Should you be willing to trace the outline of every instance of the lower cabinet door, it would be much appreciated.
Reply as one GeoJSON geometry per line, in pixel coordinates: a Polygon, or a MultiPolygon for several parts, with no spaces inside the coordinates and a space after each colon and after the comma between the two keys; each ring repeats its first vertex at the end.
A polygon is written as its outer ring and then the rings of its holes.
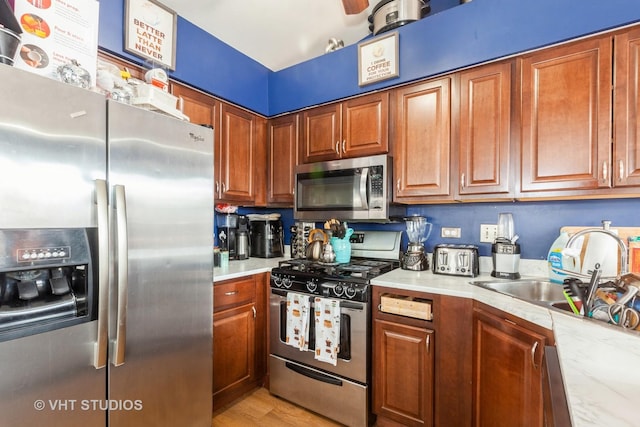
{"type": "Polygon", "coordinates": [[[434,417],[434,331],[427,329],[376,319],[374,325],[373,380],[373,398],[374,414],[392,420],[407,426],[432,426],[434,417]]]}
{"type": "Polygon", "coordinates": [[[213,405],[215,410],[238,397],[255,386],[256,377],[255,326],[255,304],[248,304],[239,307],[226,310],[214,314],[213,332],[213,405]]]}
{"type": "Polygon", "coordinates": [[[476,308],[474,312],[474,426],[510,427],[514,426],[529,427],[543,427],[542,383],[542,356],[547,339],[543,334],[511,321],[476,308]]]}

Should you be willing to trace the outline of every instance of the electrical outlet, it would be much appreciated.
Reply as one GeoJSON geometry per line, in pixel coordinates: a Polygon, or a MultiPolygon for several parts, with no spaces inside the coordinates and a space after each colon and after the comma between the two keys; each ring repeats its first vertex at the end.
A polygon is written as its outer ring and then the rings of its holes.
{"type": "Polygon", "coordinates": [[[460,238],[461,236],[461,228],[447,227],[442,227],[441,232],[441,237],[446,238],[460,238]]]}
{"type": "Polygon", "coordinates": [[[480,224],[480,242],[484,242],[493,243],[497,236],[497,224],[480,224]]]}

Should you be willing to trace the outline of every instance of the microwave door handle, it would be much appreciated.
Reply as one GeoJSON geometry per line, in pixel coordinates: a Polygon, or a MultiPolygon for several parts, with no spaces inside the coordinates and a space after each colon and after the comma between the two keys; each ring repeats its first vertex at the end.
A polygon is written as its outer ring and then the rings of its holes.
{"type": "Polygon", "coordinates": [[[369,209],[368,202],[368,198],[369,172],[369,168],[363,168],[360,179],[360,198],[362,202],[362,209],[365,210],[369,209]]]}

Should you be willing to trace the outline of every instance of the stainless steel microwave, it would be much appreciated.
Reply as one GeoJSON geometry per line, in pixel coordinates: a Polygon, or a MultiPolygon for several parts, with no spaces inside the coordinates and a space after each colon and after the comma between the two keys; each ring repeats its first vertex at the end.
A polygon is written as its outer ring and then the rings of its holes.
{"type": "Polygon", "coordinates": [[[402,207],[390,205],[392,172],[392,158],[386,155],[372,156],[306,164],[297,166],[295,177],[295,188],[294,219],[301,220],[324,221],[332,218],[361,221],[386,222],[393,215],[403,215],[402,207]]]}

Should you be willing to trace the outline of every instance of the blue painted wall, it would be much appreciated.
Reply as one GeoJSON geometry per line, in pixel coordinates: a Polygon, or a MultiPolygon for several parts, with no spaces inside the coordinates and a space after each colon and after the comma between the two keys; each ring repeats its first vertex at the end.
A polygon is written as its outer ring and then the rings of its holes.
{"type": "MultiPolygon", "coordinates": [[[[191,85],[225,100],[245,107],[262,115],[268,115],[268,82],[271,71],[254,60],[241,53],[187,21],[179,17],[177,29],[176,70],[168,73],[172,78],[191,85]]],[[[124,0],[100,0],[98,45],[103,49],[140,65],[150,67],[143,59],[125,52],[123,24],[124,0]]]]}
{"type": "Polygon", "coordinates": [[[337,51],[272,74],[269,86],[269,113],[273,115],[358,94],[447,72],[475,64],[592,33],[631,23],[640,20],[640,1],[626,0],[608,0],[604,2],[596,0],[476,0],[460,5],[458,1],[448,0],[430,0],[435,9],[431,14],[421,20],[399,28],[399,77],[360,88],[358,84],[358,56],[357,45],[351,45],[337,51]],[[437,5],[446,9],[438,11],[437,5]]]}
{"type": "MultiPolygon", "coordinates": [[[[535,0],[476,0],[460,5],[458,0],[431,0],[432,12],[423,19],[398,29],[400,40],[400,77],[360,88],[357,75],[357,45],[352,45],[277,72],[273,72],[183,19],[178,19],[176,71],[169,73],[174,78],[263,115],[270,116],[439,74],[492,59],[634,22],[640,21],[640,1],[632,0],[535,0]]],[[[111,1],[101,0],[100,5],[100,19],[99,44],[101,48],[143,65],[143,60],[123,51],[123,1],[111,1]]]]}
{"type": "MultiPolygon", "coordinates": [[[[640,226],[640,198],[603,200],[527,202],[484,203],[408,206],[407,215],[416,214],[426,216],[433,225],[433,230],[425,246],[430,253],[437,243],[475,244],[479,247],[480,255],[491,256],[491,243],[480,243],[480,224],[496,224],[500,212],[509,212],[513,214],[516,234],[520,236],[519,242],[521,246],[522,258],[533,259],[546,259],[549,248],[557,236],[562,226],[592,226],[601,227],[601,220],[612,220],[612,228],[618,227],[640,226]],[[446,239],[440,237],[441,227],[461,227],[461,239],[446,239]]],[[[291,210],[277,209],[247,209],[240,210],[245,213],[281,212],[285,227],[285,237],[287,244],[290,239],[289,228],[294,222],[291,210]]],[[[390,224],[351,223],[351,227],[357,230],[405,230],[404,223],[390,224]]],[[[406,247],[406,233],[403,233],[403,248],[406,247]]],[[[318,222],[316,226],[323,227],[318,222]]]]}

